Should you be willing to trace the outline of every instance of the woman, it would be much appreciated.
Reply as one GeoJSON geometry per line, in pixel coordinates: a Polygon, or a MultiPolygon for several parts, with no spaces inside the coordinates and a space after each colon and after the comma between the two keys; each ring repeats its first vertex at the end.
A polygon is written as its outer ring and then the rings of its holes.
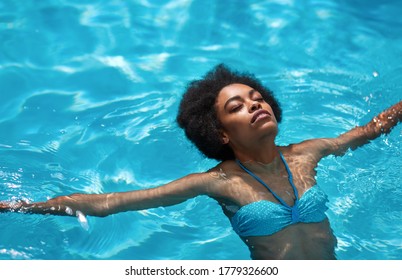
{"type": "Polygon", "coordinates": [[[335,259],[335,251],[336,241],[325,213],[327,198],[325,194],[315,183],[315,168],[321,159],[330,154],[341,155],[349,148],[354,149],[362,145],[384,133],[388,133],[402,118],[402,101],[386,110],[364,126],[357,127],[335,138],[309,140],[287,146],[276,146],[275,141],[281,116],[281,110],[271,91],[263,86],[253,75],[234,72],[223,65],[218,65],[201,80],[194,81],[189,85],[181,103],[177,120],[189,139],[207,156],[221,161],[217,166],[204,173],[192,174],[162,186],[145,190],[102,194],[77,194],[57,197],[44,202],[33,203],[19,202],[14,203],[0,202],[0,212],[15,211],[26,213],[65,215],[77,215],[81,214],[102,217],[120,212],[137,210],[177,204],[199,195],[206,195],[218,201],[233,227],[248,247],[253,259],[335,259]]]}

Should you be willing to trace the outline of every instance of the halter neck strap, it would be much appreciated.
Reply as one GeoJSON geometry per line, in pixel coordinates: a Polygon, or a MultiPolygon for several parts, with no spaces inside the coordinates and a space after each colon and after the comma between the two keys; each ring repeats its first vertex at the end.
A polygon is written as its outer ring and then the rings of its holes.
{"type": "MultiPolygon", "coordinates": [[[[267,188],[270,193],[284,206],[290,209],[292,209],[292,207],[290,206],[278,195],[261,179],[256,175],[248,169],[237,159],[236,160],[237,164],[245,171],[260,183],[267,188]]],[[[299,201],[297,188],[295,186],[293,182],[293,176],[289,168],[285,159],[280,151],[279,150],[279,154],[282,161],[285,166],[288,175],[288,179],[291,186],[292,186],[295,197],[295,201],[294,205],[296,205],[299,201]]]]}

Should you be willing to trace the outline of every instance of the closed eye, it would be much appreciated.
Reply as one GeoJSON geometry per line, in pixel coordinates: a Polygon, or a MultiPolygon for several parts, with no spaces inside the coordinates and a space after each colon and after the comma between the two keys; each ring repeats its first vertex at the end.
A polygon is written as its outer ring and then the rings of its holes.
{"type": "Polygon", "coordinates": [[[233,113],[238,111],[241,110],[241,109],[243,105],[242,104],[238,104],[240,105],[237,105],[233,107],[228,111],[231,113],[233,113]]]}

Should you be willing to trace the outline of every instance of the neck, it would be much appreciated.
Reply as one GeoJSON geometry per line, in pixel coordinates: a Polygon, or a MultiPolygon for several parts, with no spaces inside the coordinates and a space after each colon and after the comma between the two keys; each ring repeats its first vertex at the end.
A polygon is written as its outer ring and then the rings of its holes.
{"type": "Polygon", "coordinates": [[[233,149],[236,157],[238,160],[244,163],[250,162],[251,163],[269,164],[273,162],[279,155],[279,150],[274,141],[274,139],[270,139],[259,143],[250,147],[237,148],[233,149]]]}

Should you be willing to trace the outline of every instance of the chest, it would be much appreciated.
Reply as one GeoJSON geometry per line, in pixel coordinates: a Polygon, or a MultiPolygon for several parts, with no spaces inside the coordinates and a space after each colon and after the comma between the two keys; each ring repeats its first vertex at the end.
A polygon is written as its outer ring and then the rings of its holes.
{"type": "Polygon", "coordinates": [[[251,174],[244,172],[238,172],[237,175],[232,177],[227,187],[228,189],[227,193],[233,202],[240,207],[257,201],[264,200],[270,201],[276,203],[284,203],[290,206],[294,204],[296,197],[299,198],[309,189],[316,184],[314,177],[315,173],[310,171],[306,168],[299,168],[301,169],[292,168],[290,175],[285,168],[281,169],[281,170],[269,172],[255,172],[251,174]]]}

